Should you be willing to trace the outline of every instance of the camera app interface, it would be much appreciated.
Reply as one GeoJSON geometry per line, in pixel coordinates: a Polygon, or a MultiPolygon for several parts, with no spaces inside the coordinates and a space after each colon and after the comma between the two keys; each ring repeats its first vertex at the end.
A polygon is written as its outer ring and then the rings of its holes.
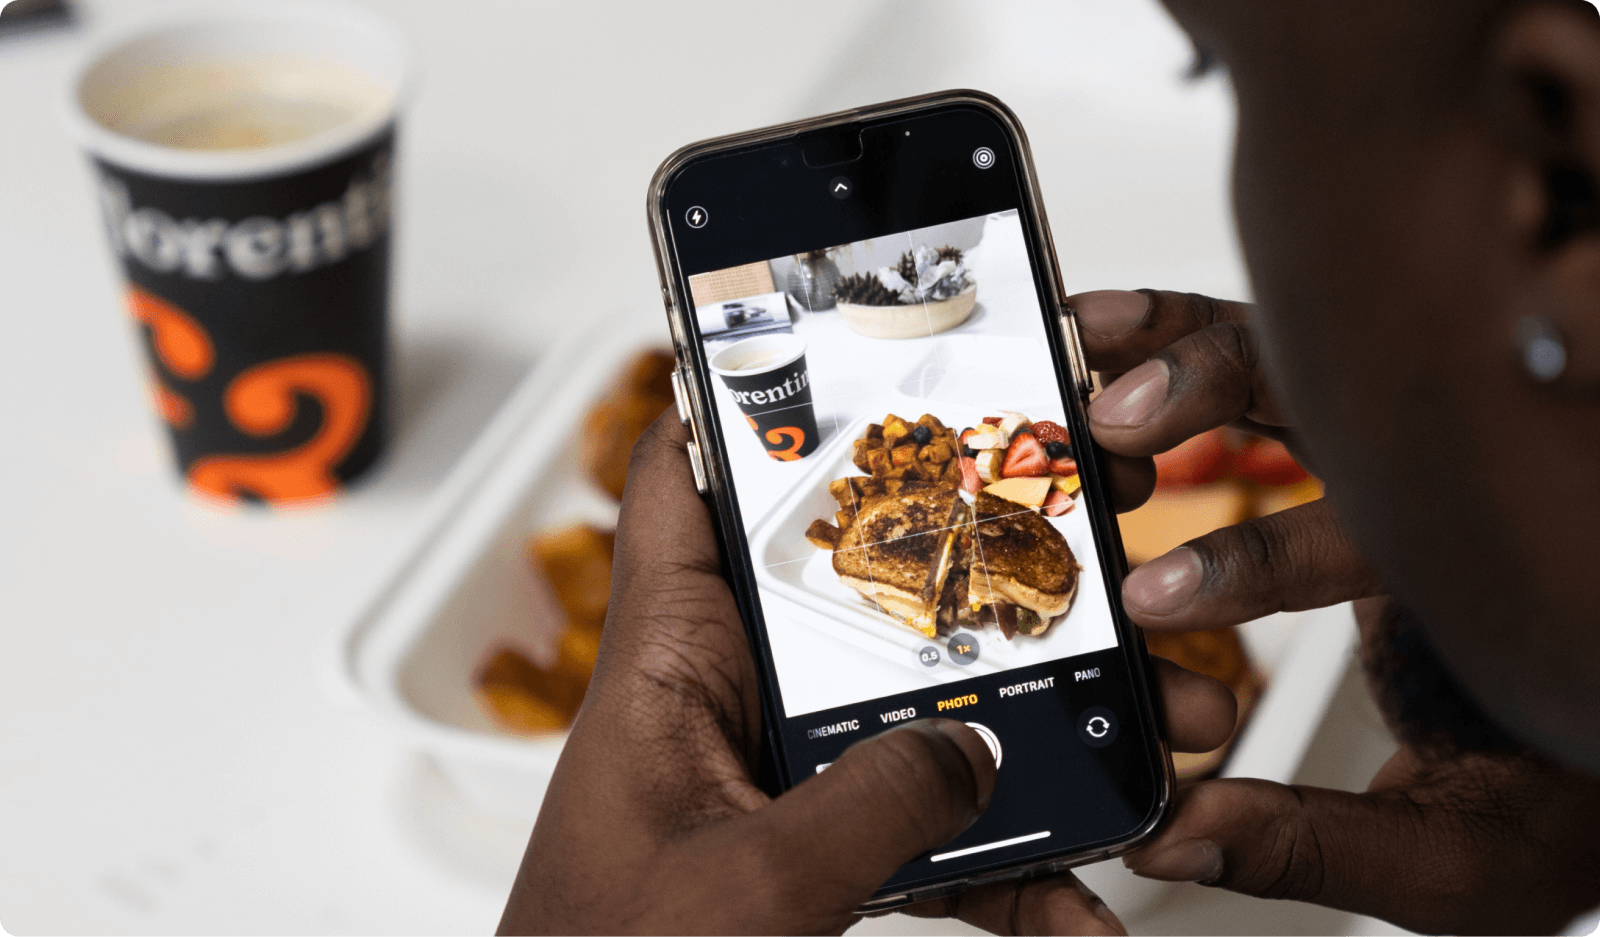
{"type": "MultiPolygon", "coordinates": [[[[693,276],[690,283],[785,708],[789,719],[1113,648],[1117,639],[1087,513],[1081,506],[1076,445],[1067,428],[1019,218],[1012,210],[693,276]]],[[[821,721],[808,732],[850,734],[849,719],[821,721]]],[[[1047,674],[1005,690],[1018,694],[1056,682],[1047,674]]],[[[915,715],[958,714],[958,702],[915,715]]]]}
{"type": "Polygon", "coordinates": [[[1083,441],[1073,438],[1051,354],[1022,219],[1013,209],[689,276],[729,472],[740,509],[782,705],[783,769],[792,785],[827,769],[851,744],[910,720],[939,716],[967,722],[986,741],[1000,766],[993,802],[981,818],[953,842],[910,863],[883,887],[890,890],[1013,865],[1125,837],[1148,816],[1157,775],[1147,753],[1078,468],[1083,441]]]}

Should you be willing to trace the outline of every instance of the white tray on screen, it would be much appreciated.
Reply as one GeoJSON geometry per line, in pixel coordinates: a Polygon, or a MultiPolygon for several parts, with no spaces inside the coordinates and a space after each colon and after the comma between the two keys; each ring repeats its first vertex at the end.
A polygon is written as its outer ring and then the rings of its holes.
{"type": "MultiPolygon", "coordinates": [[[[568,448],[552,447],[550,439],[573,439],[586,410],[607,390],[626,360],[641,349],[667,345],[667,328],[658,311],[603,320],[549,352],[506,402],[433,495],[400,560],[360,614],[340,633],[330,655],[337,684],[436,764],[466,800],[481,808],[525,820],[536,813],[565,737],[561,733],[533,741],[496,730],[480,710],[470,691],[472,673],[494,646],[513,643],[537,655],[548,651],[549,622],[557,620],[548,592],[529,567],[522,550],[527,537],[542,527],[580,520],[613,523],[616,507],[584,480],[568,448]]],[[[1244,626],[1244,637],[1270,682],[1227,767],[1226,774],[1286,781],[1293,776],[1351,659],[1354,632],[1348,605],[1313,612],[1280,615],[1244,626]]]]}
{"type": "MultiPolygon", "coordinates": [[[[818,548],[805,539],[805,531],[815,519],[833,521],[838,504],[828,491],[828,482],[844,476],[866,477],[852,462],[853,441],[864,435],[867,426],[890,411],[912,421],[926,410],[955,430],[978,424],[990,411],[897,397],[887,398],[869,411],[881,415],[857,418],[811,457],[819,460],[751,534],[751,549],[758,585],[811,613],[793,616],[798,621],[880,655],[911,670],[928,674],[930,684],[1008,670],[1106,647],[1111,636],[1108,624],[1102,641],[1085,643],[1084,622],[1109,622],[1109,611],[1102,582],[1088,569],[1080,579],[1079,593],[1065,616],[1054,623],[1044,637],[1004,639],[995,627],[968,629],[979,641],[979,659],[963,667],[942,652],[939,664],[925,668],[918,654],[924,647],[944,645],[944,637],[933,641],[875,608],[855,590],[842,583],[832,569],[832,553],[818,548]]],[[[1076,501],[1072,512],[1047,520],[1062,533],[1081,567],[1095,556],[1087,512],[1076,501]]]]}

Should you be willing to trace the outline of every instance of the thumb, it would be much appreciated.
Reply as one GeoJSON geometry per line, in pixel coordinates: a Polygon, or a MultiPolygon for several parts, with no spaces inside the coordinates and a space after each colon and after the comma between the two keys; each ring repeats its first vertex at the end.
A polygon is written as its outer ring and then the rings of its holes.
{"type": "Polygon", "coordinates": [[[1199,783],[1182,796],[1171,823],[1153,842],[1124,857],[1124,864],[1137,875],[1160,880],[1200,882],[1259,897],[1305,901],[1388,919],[1412,922],[1449,916],[1450,907],[1423,907],[1439,894],[1422,879],[1452,865],[1450,837],[1432,829],[1418,804],[1400,795],[1381,792],[1362,794],[1246,779],[1228,779],[1199,783]]]}
{"type": "Polygon", "coordinates": [[[972,824],[987,806],[995,785],[996,770],[992,754],[978,734],[960,722],[936,719],[916,721],[855,744],[826,769],[747,818],[764,826],[759,841],[782,843],[783,862],[767,872],[779,876],[809,903],[825,903],[850,910],[859,905],[904,863],[951,840],[972,824]]]}

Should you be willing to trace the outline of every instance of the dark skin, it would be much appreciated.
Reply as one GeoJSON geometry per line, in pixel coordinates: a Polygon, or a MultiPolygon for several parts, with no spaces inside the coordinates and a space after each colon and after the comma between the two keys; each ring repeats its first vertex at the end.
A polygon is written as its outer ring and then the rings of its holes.
{"type": "MultiPolygon", "coordinates": [[[[1153,842],[1123,860],[1136,874],[1171,881],[1199,881],[1252,895],[1308,901],[1379,917],[1424,933],[1529,933],[1553,931],[1600,901],[1600,780],[1527,751],[1486,755],[1403,746],[1359,794],[1249,780],[1216,780],[1193,785],[1180,794],[1173,819],[1153,842]]],[[[1259,310],[1193,295],[1150,291],[1142,294],[1099,292],[1073,297],[1091,360],[1116,377],[1089,409],[1097,440],[1129,457],[1158,452],[1198,431],[1229,423],[1300,444],[1264,381],[1251,323],[1259,310]],[[1151,408],[1143,420],[1126,420],[1143,397],[1151,408]]],[[[1374,657],[1390,607],[1377,572],[1361,555],[1326,499],[1209,534],[1139,568],[1124,582],[1124,605],[1144,628],[1182,631],[1236,624],[1281,610],[1307,609],[1354,599],[1368,657],[1374,657]]],[[[1052,922],[1047,932],[1065,933],[1065,922],[1052,922]]]]}
{"type": "MultiPolygon", "coordinates": [[[[904,862],[953,838],[980,814],[994,785],[994,763],[981,739],[961,722],[926,719],[857,744],[829,768],[774,801],[754,784],[760,716],[756,674],[731,591],[721,575],[710,513],[695,491],[685,450],[688,434],[671,411],[652,426],[634,449],[620,521],[612,600],[595,676],[553,779],[501,924],[502,932],[839,933],[857,920],[854,910],[904,862]]],[[[995,933],[1032,933],[1059,927],[1078,933],[1121,933],[1117,918],[1071,875],[976,889],[928,913],[952,912],[995,933]]],[[[1225,740],[1235,720],[1235,700],[1219,682],[1162,661],[1157,674],[1172,711],[1168,734],[1178,750],[1207,751],[1225,740]]]]}
{"type": "MultiPolygon", "coordinates": [[[[1199,431],[1234,422],[1283,439],[1327,482],[1327,501],[1212,534],[1141,568],[1123,586],[1128,612],[1145,628],[1223,628],[1268,612],[1357,599],[1365,639],[1378,640],[1390,593],[1414,611],[1451,671],[1488,713],[1532,750],[1490,755],[1402,748],[1361,795],[1236,780],[1205,782],[1181,794],[1171,824],[1127,863],[1136,873],[1363,911],[1421,931],[1547,932],[1600,901],[1600,629],[1592,625],[1593,536],[1600,513],[1600,236],[1590,224],[1553,224],[1565,211],[1551,168],[1600,181],[1600,25],[1576,3],[1355,1],[1338,5],[1168,0],[1182,26],[1229,70],[1240,103],[1234,203],[1259,308],[1176,294],[1089,294],[1074,298],[1092,363],[1109,386],[1091,409],[1097,441],[1116,457],[1123,508],[1149,494],[1148,457],[1199,431]],[[1550,317],[1565,335],[1570,365],[1553,386],[1523,376],[1512,339],[1519,316],[1550,317]]],[[[994,766],[964,726],[921,723],[860,744],[822,775],[771,801],[750,783],[758,719],[753,668],[674,423],[659,423],[636,452],[622,521],[612,609],[596,679],[557,772],[501,925],[503,930],[842,931],[859,903],[904,860],[953,836],[982,808],[994,766]],[[916,790],[916,818],[896,807],[916,790]]],[[[1121,925],[1069,875],[978,889],[912,911],[953,915],[999,933],[1112,932],[1121,925]]],[[[1176,746],[1204,751],[1232,724],[1231,699],[1202,678],[1162,666],[1162,694],[1176,746]]]]}

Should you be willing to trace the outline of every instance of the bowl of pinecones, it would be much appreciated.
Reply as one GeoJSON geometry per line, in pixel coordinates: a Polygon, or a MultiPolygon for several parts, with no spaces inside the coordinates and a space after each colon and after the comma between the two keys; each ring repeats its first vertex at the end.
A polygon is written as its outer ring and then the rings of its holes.
{"type": "Polygon", "coordinates": [[[893,339],[922,337],[953,329],[970,317],[976,303],[976,283],[964,264],[961,250],[951,247],[933,249],[925,246],[903,253],[895,267],[883,267],[876,271],[842,277],[833,293],[839,310],[850,330],[867,337],[893,339]]]}

